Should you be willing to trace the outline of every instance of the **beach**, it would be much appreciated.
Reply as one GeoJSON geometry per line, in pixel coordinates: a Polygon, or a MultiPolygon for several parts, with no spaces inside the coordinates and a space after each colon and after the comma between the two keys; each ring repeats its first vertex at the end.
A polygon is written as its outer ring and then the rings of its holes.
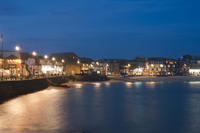
{"type": "Polygon", "coordinates": [[[194,76],[172,76],[164,77],[148,76],[140,76],[136,77],[124,77],[126,78],[120,77],[113,77],[110,79],[123,81],[130,82],[179,82],[183,81],[181,82],[194,81],[200,81],[200,77],[194,76]]]}

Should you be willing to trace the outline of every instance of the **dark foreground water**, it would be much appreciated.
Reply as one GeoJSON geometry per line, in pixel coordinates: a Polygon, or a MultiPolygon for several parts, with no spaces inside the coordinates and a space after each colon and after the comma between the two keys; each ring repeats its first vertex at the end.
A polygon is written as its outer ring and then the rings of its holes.
{"type": "Polygon", "coordinates": [[[0,133],[74,133],[84,131],[87,133],[200,133],[200,82],[174,82],[168,83],[159,82],[161,83],[151,82],[137,82],[133,83],[125,82],[103,82],[105,83],[83,84],[76,84],[71,88],[67,90],[66,89],[50,88],[46,90],[17,98],[0,105],[0,133]]]}

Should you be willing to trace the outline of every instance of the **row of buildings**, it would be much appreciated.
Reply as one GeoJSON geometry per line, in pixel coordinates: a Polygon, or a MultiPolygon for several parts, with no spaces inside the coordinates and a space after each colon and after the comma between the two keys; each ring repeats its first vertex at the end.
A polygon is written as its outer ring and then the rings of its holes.
{"type": "Polygon", "coordinates": [[[93,73],[109,75],[114,76],[124,75],[137,76],[164,76],[187,75],[191,75],[200,76],[200,56],[193,56],[187,55],[178,59],[162,58],[158,57],[152,58],[136,58],[133,60],[110,59],[103,59],[90,62],[86,63],[82,63],[82,73],[86,73],[85,74],[93,72],[93,73]]]}
{"type": "Polygon", "coordinates": [[[44,76],[50,76],[61,75],[65,74],[64,71],[64,62],[58,60],[54,57],[49,58],[47,55],[43,57],[41,56],[36,55],[38,54],[21,53],[17,51],[3,51],[2,53],[1,51],[0,62],[0,75],[1,79],[6,80],[4,79],[32,78],[44,76]]]}
{"type": "Polygon", "coordinates": [[[200,76],[200,56],[193,56],[187,55],[182,57],[178,59],[160,58],[156,57],[157,58],[136,58],[133,60],[111,59],[107,59],[93,60],[89,58],[79,58],[76,54],[72,53],[62,53],[54,54],[47,56],[48,55],[42,56],[38,56],[37,54],[21,53],[18,51],[4,51],[0,58],[0,77],[4,79],[21,78],[30,78],[45,76],[66,75],[85,74],[89,75],[96,74],[114,76],[128,75],[131,76],[163,76],[186,75],[191,75],[200,76]]]}

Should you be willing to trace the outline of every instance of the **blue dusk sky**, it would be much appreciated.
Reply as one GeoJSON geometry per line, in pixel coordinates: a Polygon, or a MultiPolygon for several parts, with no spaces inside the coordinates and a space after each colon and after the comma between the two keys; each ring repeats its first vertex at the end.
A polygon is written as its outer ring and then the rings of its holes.
{"type": "Polygon", "coordinates": [[[36,50],[42,54],[48,54],[58,52],[73,52],[82,57],[90,57],[95,59],[102,58],[126,58],[131,59],[140,56],[153,57],[158,56],[171,57],[175,58],[185,54],[200,55],[200,0],[0,0],[0,31],[4,36],[6,49],[12,49],[16,44],[20,44],[23,48],[23,51],[31,52],[32,50],[36,50]]]}

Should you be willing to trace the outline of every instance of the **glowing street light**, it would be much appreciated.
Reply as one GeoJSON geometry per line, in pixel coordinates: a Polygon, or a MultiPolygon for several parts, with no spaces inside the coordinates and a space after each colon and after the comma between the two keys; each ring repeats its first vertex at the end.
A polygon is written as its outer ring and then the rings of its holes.
{"type": "Polygon", "coordinates": [[[63,59],[60,61],[63,63],[66,61],[63,59]]]}
{"type": "Polygon", "coordinates": [[[57,59],[54,57],[52,57],[52,61],[55,61],[57,59]]]}
{"type": "Polygon", "coordinates": [[[20,60],[21,56],[21,52],[20,54],[21,48],[20,46],[15,46],[15,52],[16,50],[19,54],[19,59],[16,60],[17,66],[21,66],[22,68],[21,70],[20,68],[20,72],[17,73],[20,74],[21,77],[21,75],[20,73],[22,72],[22,76],[23,78],[23,65],[21,65],[22,63],[21,58],[20,60]]]}
{"type": "Polygon", "coordinates": [[[77,64],[80,64],[80,61],[78,59],[77,64]]]}
{"type": "Polygon", "coordinates": [[[47,59],[48,59],[48,55],[44,55],[44,58],[47,59]]]}
{"type": "Polygon", "coordinates": [[[15,46],[15,50],[18,51],[22,50],[21,49],[21,47],[19,46],[15,46]]]}
{"type": "Polygon", "coordinates": [[[32,54],[33,56],[37,56],[37,52],[35,51],[33,51],[32,54]]]}

